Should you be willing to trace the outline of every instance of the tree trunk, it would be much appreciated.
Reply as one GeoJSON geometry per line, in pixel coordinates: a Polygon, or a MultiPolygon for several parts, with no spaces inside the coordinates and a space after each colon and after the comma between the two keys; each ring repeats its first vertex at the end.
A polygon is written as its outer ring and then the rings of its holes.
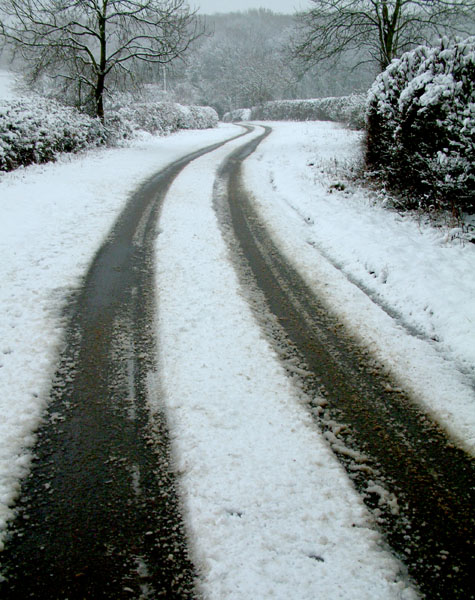
{"type": "Polygon", "coordinates": [[[102,7],[102,12],[98,12],[98,23],[100,46],[100,58],[95,91],[96,109],[96,116],[104,123],[104,97],[107,56],[106,23],[107,17],[107,0],[104,0],[102,7]]]}
{"type": "Polygon", "coordinates": [[[104,102],[103,98],[104,94],[105,82],[105,77],[104,73],[98,73],[95,91],[96,111],[96,116],[104,123],[104,102]]]}

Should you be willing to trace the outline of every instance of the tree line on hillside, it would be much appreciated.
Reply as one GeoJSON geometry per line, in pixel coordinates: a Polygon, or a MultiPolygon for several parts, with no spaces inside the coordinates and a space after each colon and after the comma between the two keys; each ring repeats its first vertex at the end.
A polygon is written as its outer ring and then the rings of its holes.
{"type": "Polygon", "coordinates": [[[473,21],[475,2],[469,0],[312,0],[312,7],[298,16],[280,15],[264,9],[199,18],[185,0],[0,0],[0,35],[10,50],[21,60],[30,86],[46,86],[64,100],[103,119],[106,98],[118,90],[131,90],[151,81],[162,87],[164,93],[176,100],[213,106],[220,114],[238,108],[250,107],[272,100],[346,95],[367,90],[378,73],[403,52],[442,33],[457,33],[473,21]]]}
{"type": "Polygon", "coordinates": [[[170,78],[177,95],[198,103],[213,105],[220,115],[238,108],[249,108],[273,100],[306,98],[345,95],[366,90],[378,72],[364,64],[355,67],[353,62],[354,56],[349,52],[342,53],[337,64],[332,59],[315,66],[305,64],[291,57],[291,43],[295,30],[295,16],[275,14],[268,10],[261,9],[238,13],[218,15],[207,18],[207,25],[212,34],[201,38],[187,62],[174,66],[170,78]]]}

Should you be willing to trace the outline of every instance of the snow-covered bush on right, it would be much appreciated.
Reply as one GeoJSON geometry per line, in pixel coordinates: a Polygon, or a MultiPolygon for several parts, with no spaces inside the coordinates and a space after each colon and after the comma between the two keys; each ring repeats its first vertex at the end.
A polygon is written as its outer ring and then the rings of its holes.
{"type": "Polygon", "coordinates": [[[408,208],[426,208],[435,207],[450,210],[457,214],[475,212],[475,36],[465,40],[453,42],[443,38],[436,47],[421,46],[393,61],[377,79],[369,92],[367,120],[368,127],[366,161],[368,167],[400,193],[404,205],[408,208]]]}

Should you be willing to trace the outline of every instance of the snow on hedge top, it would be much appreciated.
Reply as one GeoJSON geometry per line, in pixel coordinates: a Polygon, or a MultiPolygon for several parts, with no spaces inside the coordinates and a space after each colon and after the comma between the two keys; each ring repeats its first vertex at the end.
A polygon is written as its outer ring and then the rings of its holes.
{"type": "Polygon", "coordinates": [[[377,107],[377,111],[387,116],[394,114],[395,110],[402,112],[417,95],[420,108],[438,104],[445,99],[464,111],[469,117],[473,117],[475,98],[473,83],[475,72],[475,35],[464,40],[452,43],[446,38],[442,39],[439,45],[433,47],[421,46],[404,54],[400,59],[394,59],[386,71],[379,75],[368,94],[368,105],[377,107]],[[466,96],[471,97],[467,103],[466,96]]]}
{"type": "Polygon", "coordinates": [[[213,108],[197,106],[185,106],[175,103],[163,101],[135,101],[126,94],[120,95],[108,103],[106,115],[106,126],[120,137],[130,138],[137,131],[144,131],[155,134],[164,135],[183,129],[204,129],[216,127],[219,120],[217,112],[213,108]]]}
{"type": "Polygon", "coordinates": [[[215,110],[208,107],[184,106],[168,102],[136,102],[132,98],[120,99],[107,107],[105,127],[98,119],[92,118],[71,107],[65,106],[54,100],[36,96],[11,100],[0,100],[0,171],[9,171],[23,165],[46,162],[54,159],[61,152],[76,152],[88,147],[100,145],[106,141],[112,143],[118,140],[131,138],[141,131],[163,135],[183,129],[203,129],[215,127],[218,123],[218,116],[215,110]]]}

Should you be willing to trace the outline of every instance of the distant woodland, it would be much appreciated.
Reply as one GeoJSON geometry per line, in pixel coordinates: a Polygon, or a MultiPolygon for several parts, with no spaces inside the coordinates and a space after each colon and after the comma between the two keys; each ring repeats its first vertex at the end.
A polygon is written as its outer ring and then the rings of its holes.
{"type": "Polygon", "coordinates": [[[184,61],[176,61],[171,65],[149,73],[146,77],[151,77],[172,95],[174,100],[194,104],[208,105],[214,107],[220,115],[231,110],[255,106],[270,100],[340,96],[367,90],[377,74],[377,69],[365,61],[365,57],[344,53],[337,58],[324,61],[317,67],[310,67],[290,58],[290,43],[295,31],[295,20],[293,16],[276,14],[268,10],[261,9],[238,13],[231,13],[206,17],[206,35],[197,40],[184,61]]]}

